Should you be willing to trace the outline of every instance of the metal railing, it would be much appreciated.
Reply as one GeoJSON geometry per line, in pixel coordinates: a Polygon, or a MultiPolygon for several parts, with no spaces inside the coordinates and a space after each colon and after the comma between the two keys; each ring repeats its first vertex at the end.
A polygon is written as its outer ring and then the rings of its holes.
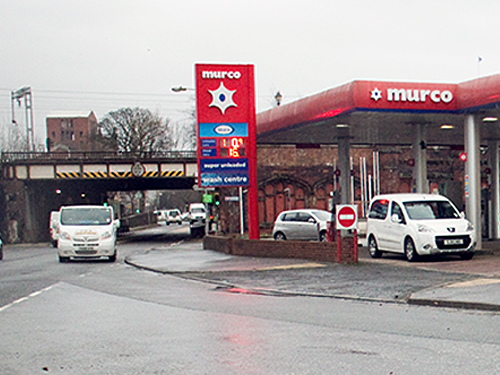
{"type": "Polygon", "coordinates": [[[163,160],[167,159],[176,160],[193,160],[197,158],[196,151],[189,150],[187,151],[158,151],[136,152],[96,151],[69,151],[47,152],[0,152],[0,162],[5,163],[19,161],[47,161],[70,160],[114,160],[118,159],[129,160],[163,160]]]}

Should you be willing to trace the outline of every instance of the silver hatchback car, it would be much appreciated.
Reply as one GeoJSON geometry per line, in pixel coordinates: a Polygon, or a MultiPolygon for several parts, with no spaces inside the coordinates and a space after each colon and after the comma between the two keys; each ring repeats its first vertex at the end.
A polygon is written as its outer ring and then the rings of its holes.
{"type": "Polygon", "coordinates": [[[279,214],[274,224],[273,233],[273,238],[276,240],[300,240],[327,241],[327,223],[332,220],[332,214],[327,211],[316,209],[298,209],[296,210],[284,211],[279,214]]]}

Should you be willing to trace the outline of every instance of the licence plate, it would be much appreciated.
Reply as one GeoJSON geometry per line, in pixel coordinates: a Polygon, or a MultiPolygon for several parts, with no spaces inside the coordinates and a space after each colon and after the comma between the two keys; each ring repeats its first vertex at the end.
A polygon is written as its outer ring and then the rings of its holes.
{"type": "Polygon", "coordinates": [[[463,240],[464,239],[445,239],[444,241],[444,245],[462,245],[464,243],[463,240]]]}

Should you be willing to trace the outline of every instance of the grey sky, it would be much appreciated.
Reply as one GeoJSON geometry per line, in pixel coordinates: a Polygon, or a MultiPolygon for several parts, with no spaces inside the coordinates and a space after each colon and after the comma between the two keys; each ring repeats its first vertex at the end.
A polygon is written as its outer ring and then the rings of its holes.
{"type": "Polygon", "coordinates": [[[255,63],[258,113],[273,106],[273,96],[278,90],[283,94],[285,103],[358,79],[398,81],[450,82],[455,83],[499,72],[500,60],[498,17],[500,13],[500,1],[420,0],[416,1],[392,0],[310,0],[306,1],[286,0],[140,0],[0,0],[0,125],[10,123],[11,110],[10,91],[29,85],[33,90],[36,136],[39,141],[45,138],[45,117],[49,112],[94,110],[99,118],[112,110],[127,106],[148,108],[172,119],[183,119],[192,102],[192,93],[174,94],[169,88],[180,85],[193,87],[194,64],[198,62],[237,63],[255,63]],[[478,56],[484,59],[478,64],[478,56]]]}

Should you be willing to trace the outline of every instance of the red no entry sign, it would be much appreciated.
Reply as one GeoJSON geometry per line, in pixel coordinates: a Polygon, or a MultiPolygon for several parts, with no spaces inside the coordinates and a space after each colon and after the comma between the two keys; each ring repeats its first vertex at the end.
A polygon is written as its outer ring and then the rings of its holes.
{"type": "Polygon", "coordinates": [[[341,229],[345,230],[350,229],[357,229],[357,205],[337,205],[336,212],[336,219],[337,229],[341,229]]]}

